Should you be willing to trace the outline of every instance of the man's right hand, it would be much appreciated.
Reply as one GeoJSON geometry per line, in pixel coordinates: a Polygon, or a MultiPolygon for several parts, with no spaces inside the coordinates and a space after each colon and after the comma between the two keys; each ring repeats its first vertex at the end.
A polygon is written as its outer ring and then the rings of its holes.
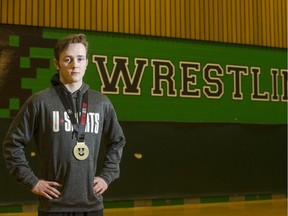
{"type": "Polygon", "coordinates": [[[48,199],[58,198],[61,194],[55,187],[63,187],[59,183],[51,181],[39,180],[39,181],[31,191],[35,194],[42,196],[48,199]]]}

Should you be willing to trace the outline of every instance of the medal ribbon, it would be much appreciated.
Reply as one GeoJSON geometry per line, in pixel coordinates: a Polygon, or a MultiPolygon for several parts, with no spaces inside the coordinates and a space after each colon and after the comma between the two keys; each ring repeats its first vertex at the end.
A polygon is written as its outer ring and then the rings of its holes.
{"type": "Polygon", "coordinates": [[[78,124],[75,116],[75,112],[73,107],[68,98],[68,96],[64,91],[64,90],[60,85],[59,87],[56,91],[66,111],[69,116],[70,120],[73,125],[73,133],[77,134],[76,138],[78,142],[84,142],[85,136],[85,132],[86,120],[88,108],[88,91],[86,91],[83,95],[81,109],[81,114],[80,123],[78,124]]]}

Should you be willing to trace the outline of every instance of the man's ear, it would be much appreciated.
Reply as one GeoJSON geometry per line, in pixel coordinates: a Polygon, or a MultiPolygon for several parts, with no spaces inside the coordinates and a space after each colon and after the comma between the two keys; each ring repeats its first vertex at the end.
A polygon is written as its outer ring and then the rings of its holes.
{"type": "Polygon", "coordinates": [[[59,64],[57,60],[55,59],[54,58],[53,62],[56,69],[59,70],[59,64]]]}

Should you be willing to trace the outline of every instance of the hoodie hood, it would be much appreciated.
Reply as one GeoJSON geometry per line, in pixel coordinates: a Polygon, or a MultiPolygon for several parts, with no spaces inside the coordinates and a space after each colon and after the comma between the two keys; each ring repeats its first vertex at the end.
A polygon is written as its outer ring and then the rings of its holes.
{"type": "MultiPolygon", "coordinates": [[[[52,76],[51,81],[52,86],[57,87],[55,88],[60,88],[67,94],[71,94],[68,90],[61,82],[59,77],[59,73],[57,73],[52,76]]],[[[83,83],[79,90],[78,90],[75,92],[81,91],[79,92],[82,96],[89,88],[89,84],[88,86],[87,84],[83,82],[83,83]]]]}
{"type": "MultiPolygon", "coordinates": [[[[58,72],[51,78],[51,83],[52,85],[58,93],[58,94],[61,100],[60,94],[64,94],[65,96],[68,100],[71,108],[73,112],[74,113],[78,115],[78,122],[81,114],[81,111],[82,101],[84,93],[88,91],[89,87],[87,84],[83,83],[81,87],[79,89],[72,93],[61,83],[58,72]]],[[[64,105],[62,99],[61,101],[66,110],[66,108],[64,105]]],[[[74,128],[77,130],[79,130],[75,128],[77,127],[74,128]]]]}

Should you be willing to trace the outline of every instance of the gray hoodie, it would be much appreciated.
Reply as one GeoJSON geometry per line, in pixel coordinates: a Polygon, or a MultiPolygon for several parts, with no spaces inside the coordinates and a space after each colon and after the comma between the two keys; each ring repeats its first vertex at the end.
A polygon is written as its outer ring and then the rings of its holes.
{"type": "Polygon", "coordinates": [[[106,150],[106,155],[104,165],[100,173],[100,177],[104,179],[108,185],[115,179],[119,177],[119,164],[121,159],[123,146],[125,145],[125,138],[116,116],[113,106],[107,97],[96,91],[89,89],[89,85],[83,84],[76,94],[72,94],[60,83],[58,74],[55,74],[51,80],[53,86],[35,94],[30,97],[21,108],[18,114],[12,123],[3,143],[3,153],[9,172],[22,184],[31,190],[38,182],[39,178],[60,183],[62,187],[57,189],[61,192],[61,197],[50,200],[43,197],[39,197],[39,211],[48,212],[81,212],[94,211],[103,208],[102,196],[94,194],[93,189],[93,182],[97,167],[97,160],[99,151],[100,143],[104,143],[106,150]],[[56,92],[56,88],[63,88],[64,92],[74,99],[77,111],[80,106],[83,94],[88,90],[88,108],[85,132],[85,143],[89,149],[89,157],[85,160],[77,160],[72,153],[77,140],[73,134],[73,128],[68,116],[56,92]],[[26,145],[30,143],[34,137],[40,160],[41,176],[37,177],[30,168],[25,156],[24,149],[26,145]]]}

